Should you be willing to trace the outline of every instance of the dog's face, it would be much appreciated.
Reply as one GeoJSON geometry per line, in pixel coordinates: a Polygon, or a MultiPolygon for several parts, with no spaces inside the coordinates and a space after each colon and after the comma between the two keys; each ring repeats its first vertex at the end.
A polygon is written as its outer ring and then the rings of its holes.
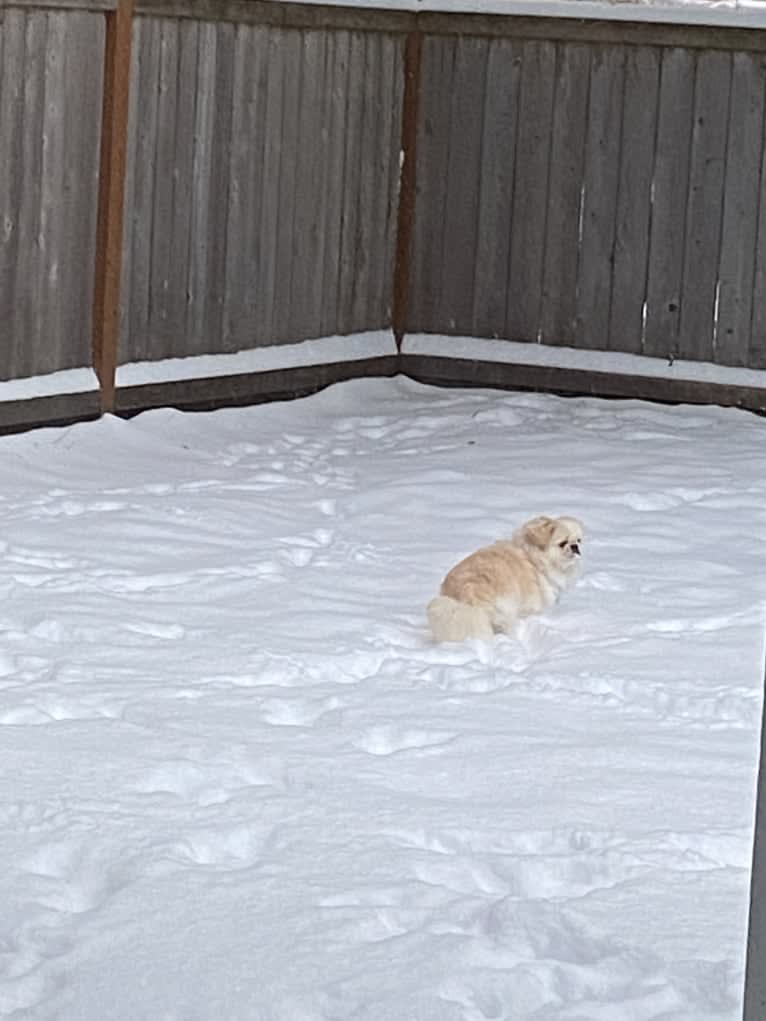
{"type": "Polygon", "coordinates": [[[561,570],[571,570],[576,567],[582,554],[583,526],[578,520],[570,517],[551,518],[543,516],[533,519],[522,526],[521,536],[524,541],[537,550],[543,552],[552,565],[561,570]]]}

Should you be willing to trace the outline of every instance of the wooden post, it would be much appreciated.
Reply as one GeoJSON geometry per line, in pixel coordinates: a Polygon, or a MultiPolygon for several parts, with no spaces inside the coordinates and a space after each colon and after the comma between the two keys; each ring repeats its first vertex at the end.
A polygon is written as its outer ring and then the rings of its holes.
{"type": "Polygon", "coordinates": [[[763,1021],[766,1017],[766,671],[764,681],[764,699],[761,732],[760,761],[757,784],[750,894],[749,919],[743,1021],[763,1021]]]}
{"type": "Polygon", "coordinates": [[[97,230],[93,326],[93,364],[100,383],[102,412],[114,410],[116,369],[119,325],[125,178],[126,168],[134,0],[118,0],[116,9],[107,13],[97,230]]]}
{"type": "Polygon", "coordinates": [[[404,83],[401,146],[402,159],[397,227],[397,236],[392,317],[395,340],[399,351],[405,333],[408,328],[409,298],[411,283],[412,253],[416,206],[416,181],[417,139],[422,47],[422,34],[417,30],[407,34],[404,59],[404,83]]]}

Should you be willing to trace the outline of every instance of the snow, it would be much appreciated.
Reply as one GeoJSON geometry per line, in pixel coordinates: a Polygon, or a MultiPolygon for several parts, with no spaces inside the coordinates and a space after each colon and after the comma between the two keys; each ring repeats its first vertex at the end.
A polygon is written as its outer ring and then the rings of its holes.
{"type": "Polygon", "coordinates": [[[24,400],[66,394],[91,392],[98,389],[98,378],[91,368],[79,368],[60,371],[42,375],[17,379],[0,381],[0,402],[24,400]]]}
{"type": "MultiPolygon", "coordinates": [[[[766,0],[329,0],[333,4],[339,6],[378,8],[416,12],[425,11],[516,16],[529,16],[626,21],[665,24],[686,24],[758,29],[766,26],[766,0]]],[[[310,3],[321,3],[325,0],[306,0],[310,3]]]]}
{"type": "Polygon", "coordinates": [[[390,331],[371,331],[352,335],[328,337],[296,343],[249,349],[230,354],[204,355],[124,364],[117,367],[116,382],[118,387],[122,387],[249,373],[358,360],[383,356],[396,355],[397,350],[393,335],[390,331]]]}
{"type": "Polygon", "coordinates": [[[4,752],[0,786],[0,1016],[27,1019],[229,1021],[485,1021],[732,1021],[739,1016],[763,660],[766,542],[765,421],[742,411],[435,389],[395,379],[353,381],[297,402],[190,415],[166,410],[2,438],[0,724],[4,752]],[[556,609],[491,643],[436,647],[425,633],[424,606],[455,559],[539,512],[575,514],[587,524],[585,572],[556,609]]]}
{"type": "Polygon", "coordinates": [[[636,376],[712,383],[761,389],[766,389],[766,372],[761,370],[719,365],[707,362],[682,360],[669,360],[614,351],[599,351],[503,340],[456,337],[423,334],[405,336],[402,346],[402,353],[523,365],[541,366],[597,372],[616,373],[636,376]]]}

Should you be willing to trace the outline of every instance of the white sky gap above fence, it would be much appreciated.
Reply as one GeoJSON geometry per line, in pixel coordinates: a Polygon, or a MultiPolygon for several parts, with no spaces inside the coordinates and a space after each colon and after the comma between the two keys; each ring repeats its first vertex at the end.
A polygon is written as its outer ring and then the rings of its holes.
{"type": "MultiPolygon", "coordinates": [[[[664,3],[651,0],[541,0],[354,0],[336,4],[342,6],[385,8],[389,9],[496,14],[618,20],[661,23],[700,24],[746,28],[766,28],[766,2],[762,0],[728,0],[724,3],[713,0],[672,0],[664,3]]],[[[333,3],[337,0],[306,0],[306,2],[333,3]]]]}

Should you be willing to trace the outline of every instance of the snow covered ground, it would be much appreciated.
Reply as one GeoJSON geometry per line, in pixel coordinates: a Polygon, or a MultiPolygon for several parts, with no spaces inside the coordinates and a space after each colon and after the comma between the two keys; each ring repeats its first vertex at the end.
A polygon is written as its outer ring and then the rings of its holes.
{"type": "Polygon", "coordinates": [[[167,410],[0,439],[1,636],[0,655],[0,1016],[85,1021],[486,1021],[732,1021],[739,1017],[766,602],[766,421],[735,411],[426,388],[401,379],[347,383],[300,402],[192,415],[167,410]],[[425,634],[423,607],[455,559],[539,512],[578,514],[588,526],[584,575],[555,610],[494,643],[436,647],[425,634]]]}

